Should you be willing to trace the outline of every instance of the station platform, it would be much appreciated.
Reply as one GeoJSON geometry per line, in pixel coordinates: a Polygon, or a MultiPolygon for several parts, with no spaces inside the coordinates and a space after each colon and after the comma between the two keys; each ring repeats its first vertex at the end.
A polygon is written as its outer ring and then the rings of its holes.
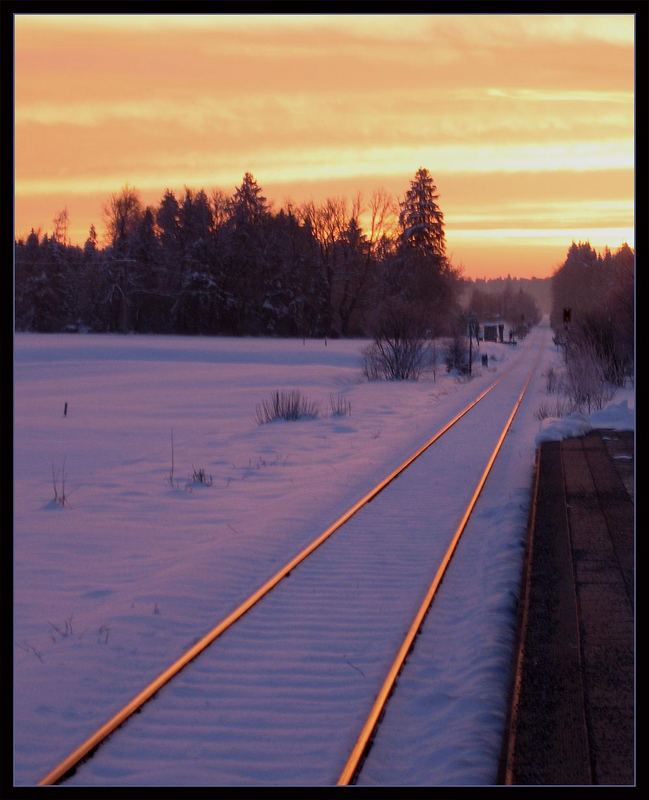
{"type": "Polygon", "coordinates": [[[513,785],[600,785],[631,786],[635,785],[635,710],[634,436],[633,432],[597,430],[580,437],[542,443],[537,452],[537,467],[519,605],[518,645],[515,651],[514,676],[510,713],[503,746],[499,783],[513,785]]]}

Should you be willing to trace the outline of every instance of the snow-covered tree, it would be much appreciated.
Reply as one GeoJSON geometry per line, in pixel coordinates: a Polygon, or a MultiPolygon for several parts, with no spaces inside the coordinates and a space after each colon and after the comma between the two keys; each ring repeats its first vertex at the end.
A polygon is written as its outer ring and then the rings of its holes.
{"type": "Polygon", "coordinates": [[[393,256],[388,255],[383,264],[380,292],[383,303],[399,300],[399,308],[408,309],[407,313],[425,318],[429,329],[438,335],[453,313],[456,305],[459,273],[452,266],[446,256],[444,218],[437,201],[439,197],[435,183],[427,169],[419,168],[400,204],[399,231],[393,256]]]}
{"type": "Polygon", "coordinates": [[[418,169],[400,206],[399,220],[400,230],[398,245],[401,250],[413,249],[423,256],[433,256],[442,261],[445,257],[444,216],[437,203],[439,197],[434,180],[426,168],[418,169]]]}

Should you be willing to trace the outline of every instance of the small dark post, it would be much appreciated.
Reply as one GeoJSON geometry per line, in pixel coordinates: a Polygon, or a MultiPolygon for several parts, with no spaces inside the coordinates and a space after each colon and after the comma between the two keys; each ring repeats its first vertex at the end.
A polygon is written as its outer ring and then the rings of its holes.
{"type": "Polygon", "coordinates": [[[469,359],[468,374],[472,375],[472,341],[474,335],[479,348],[479,325],[476,316],[471,312],[468,317],[467,328],[468,326],[469,348],[469,359]]]}
{"type": "Polygon", "coordinates": [[[563,343],[564,351],[564,361],[567,365],[568,360],[567,355],[568,336],[567,336],[571,321],[571,307],[564,307],[563,312],[563,322],[565,334],[563,343]]]}
{"type": "Polygon", "coordinates": [[[67,400],[64,405],[64,417],[68,416],[67,415],[67,411],[68,405],[67,400]]]}
{"type": "Polygon", "coordinates": [[[472,372],[472,340],[471,329],[470,327],[469,342],[469,361],[468,372],[470,376],[472,372]]]}

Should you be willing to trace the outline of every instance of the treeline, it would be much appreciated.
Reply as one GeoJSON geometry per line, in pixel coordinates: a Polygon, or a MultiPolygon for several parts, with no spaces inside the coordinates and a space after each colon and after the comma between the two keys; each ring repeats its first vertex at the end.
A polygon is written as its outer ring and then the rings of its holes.
{"type": "Polygon", "coordinates": [[[15,320],[17,330],[56,331],[84,328],[94,331],[197,334],[311,336],[371,335],[384,314],[400,309],[423,321],[434,335],[443,332],[458,308],[459,274],[446,256],[444,222],[433,177],[424,169],[419,169],[400,203],[384,192],[376,191],[364,208],[359,198],[350,205],[343,199],[328,199],[320,205],[310,202],[297,206],[288,204],[276,213],[250,172],[232,194],[187,189],[179,196],[167,189],[156,206],[144,206],[138,192],[127,186],[109,199],[104,210],[105,234],[101,243],[93,225],[82,248],[70,243],[67,232],[69,222],[65,208],[55,219],[53,232],[32,231],[15,246],[15,320]]]}
{"type": "Polygon", "coordinates": [[[532,295],[520,288],[516,289],[512,288],[511,281],[506,281],[503,289],[487,291],[476,288],[472,288],[468,303],[468,311],[476,317],[479,321],[504,320],[512,331],[517,337],[525,336],[529,329],[540,322],[542,315],[538,305],[532,295]]]}
{"type": "Polygon", "coordinates": [[[614,385],[623,385],[626,378],[634,374],[634,279],[635,253],[626,243],[613,254],[607,247],[603,254],[598,254],[588,242],[573,242],[565,260],[552,277],[552,300],[551,325],[555,332],[555,341],[564,347],[568,366],[579,363],[581,369],[588,367],[593,376],[614,385]]]}
{"type": "Polygon", "coordinates": [[[490,278],[464,278],[463,301],[464,306],[468,303],[474,290],[487,294],[501,294],[507,290],[516,293],[520,290],[531,296],[542,314],[550,314],[551,308],[551,278],[539,278],[533,277],[527,278],[508,275],[506,277],[490,278]]]}

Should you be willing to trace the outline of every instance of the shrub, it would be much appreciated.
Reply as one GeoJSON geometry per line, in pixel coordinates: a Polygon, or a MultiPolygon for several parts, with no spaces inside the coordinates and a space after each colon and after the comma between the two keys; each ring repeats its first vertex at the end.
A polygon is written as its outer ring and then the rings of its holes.
{"type": "Polygon", "coordinates": [[[263,401],[256,409],[256,416],[258,424],[265,424],[277,420],[292,421],[305,418],[314,418],[318,416],[319,412],[317,404],[305,397],[297,390],[284,391],[276,390],[269,400],[263,401]]]}
{"type": "Polygon", "coordinates": [[[447,372],[456,371],[463,375],[469,374],[469,350],[466,336],[461,329],[455,327],[446,347],[445,359],[447,372]]]}
{"type": "Polygon", "coordinates": [[[363,371],[368,380],[418,380],[423,369],[431,363],[430,344],[422,321],[410,313],[407,308],[400,306],[393,306],[385,309],[375,328],[374,341],[363,351],[363,371]]]}
{"type": "Polygon", "coordinates": [[[569,345],[567,362],[568,394],[572,398],[575,408],[581,411],[586,410],[589,414],[593,410],[599,410],[614,396],[614,388],[607,382],[605,365],[592,342],[584,338],[572,340],[569,345]]]}
{"type": "Polygon", "coordinates": [[[207,486],[211,486],[213,482],[213,476],[207,474],[204,468],[196,469],[194,466],[192,477],[192,483],[207,486]]]}
{"type": "Polygon", "coordinates": [[[535,413],[536,419],[541,420],[548,418],[560,418],[570,413],[574,410],[574,406],[568,398],[557,396],[554,401],[554,403],[542,403],[535,413]]]}
{"type": "Polygon", "coordinates": [[[349,400],[344,397],[341,393],[335,394],[331,393],[330,398],[331,416],[346,416],[351,414],[351,404],[349,400]]]}
{"type": "Polygon", "coordinates": [[[617,386],[624,385],[625,377],[633,372],[633,344],[629,347],[618,329],[622,323],[604,310],[602,311],[592,311],[583,315],[570,334],[568,346],[581,350],[586,349],[588,357],[597,361],[603,377],[607,382],[617,386]]]}

